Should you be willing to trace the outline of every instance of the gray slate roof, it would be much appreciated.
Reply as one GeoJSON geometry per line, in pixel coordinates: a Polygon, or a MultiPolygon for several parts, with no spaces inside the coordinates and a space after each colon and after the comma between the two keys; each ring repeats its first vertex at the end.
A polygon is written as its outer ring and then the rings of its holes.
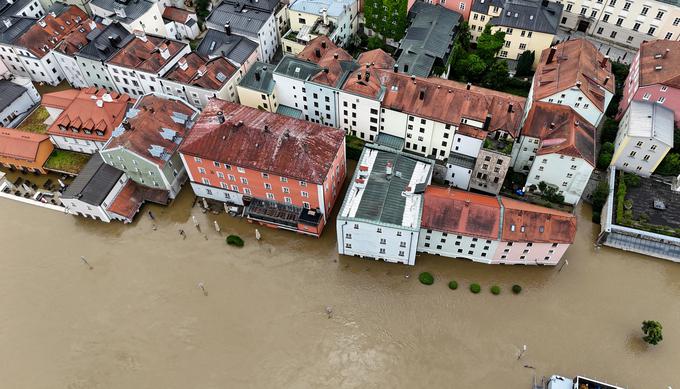
{"type": "Polygon", "coordinates": [[[404,147],[404,139],[396,136],[385,133],[380,133],[377,137],[375,143],[384,146],[392,148],[399,151],[402,151],[404,147]]]}
{"type": "Polygon", "coordinates": [[[96,206],[101,205],[104,200],[111,191],[123,174],[121,170],[115,168],[105,163],[99,153],[95,153],[84,167],[76,178],[67,188],[62,196],[63,199],[78,199],[89,204],[96,206]]]}
{"type": "Polygon", "coordinates": [[[302,119],[304,113],[300,110],[295,108],[280,104],[277,109],[276,112],[277,114],[287,116],[298,119],[302,119]]]}
{"type": "Polygon", "coordinates": [[[11,105],[14,101],[25,93],[28,90],[24,87],[7,80],[0,80],[0,112],[6,108],[11,105]]]}
{"type": "Polygon", "coordinates": [[[253,37],[257,37],[259,31],[273,12],[278,4],[279,0],[260,0],[256,1],[242,0],[228,0],[224,1],[211,12],[206,21],[209,28],[216,29],[223,31],[225,24],[229,23],[233,32],[239,33],[253,37]]]}
{"type": "Polygon", "coordinates": [[[456,29],[462,18],[461,15],[440,5],[434,5],[418,1],[414,4],[409,13],[411,23],[400,45],[400,54],[397,62],[401,70],[417,76],[428,77],[436,60],[439,59],[445,62],[448,57],[455,35],[456,29]],[[404,70],[404,65],[408,65],[408,71],[404,70]]]}
{"type": "Polygon", "coordinates": [[[129,24],[143,15],[153,6],[155,2],[147,0],[132,0],[125,4],[116,0],[92,0],[91,3],[97,6],[113,13],[114,14],[108,17],[110,19],[120,21],[129,24]],[[117,16],[114,11],[118,8],[124,8],[126,17],[122,18],[117,16]]]}
{"type": "Polygon", "coordinates": [[[239,86],[269,94],[273,91],[275,84],[273,77],[274,65],[264,63],[259,61],[254,63],[242,79],[239,86]],[[259,76],[259,80],[256,76],[256,72],[259,76]]]}
{"type": "MultiPolygon", "coordinates": [[[[563,5],[552,1],[548,2],[547,6],[542,6],[542,0],[495,0],[490,2],[503,9],[500,16],[492,18],[489,22],[491,25],[507,27],[552,34],[556,33],[562,13],[563,5]]],[[[488,13],[489,1],[483,3],[476,2],[471,9],[476,12],[488,13]]]]}
{"type": "Polygon", "coordinates": [[[209,29],[206,34],[197,47],[195,51],[203,58],[210,59],[221,56],[226,58],[238,64],[243,64],[250,56],[253,52],[257,50],[258,44],[242,36],[231,34],[227,35],[226,32],[209,29]]]}
{"type": "Polygon", "coordinates": [[[113,56],[131,40],[135,37],[118,23],[114,22],[107,26],[102,30],[96,29],[90,32],[87,37],[89,43],[84,46],[76,55],[95,60],[106,60],[113,56]]]}
{"type": "Polygon", "coordinates": [[[0,0],[0,18],[15,16],[22,16],[18,14],[20,10],[24,8],[34,1],[32,0],[15,0],[12,4],[7,0],[0,0]]]}
{"type": "Polygon", "coordinates": [[[32,18],[20,17],[10,17],[9,19],[12,23],[10,27],[7,27],[4,22],[0,24],[0,42],[7,44],[12,44],[21,36],[32,26],[37,22],[37,19],[32,18]]]}
{"type": "Polygon", "coordinates": [[[285,55],[276,67],[274,73],[282,74],[287,76],[296,78],[302,80],[306,80],[321,71],[321,67],[314,63],[306,61],[287,55],[285,55]]]}

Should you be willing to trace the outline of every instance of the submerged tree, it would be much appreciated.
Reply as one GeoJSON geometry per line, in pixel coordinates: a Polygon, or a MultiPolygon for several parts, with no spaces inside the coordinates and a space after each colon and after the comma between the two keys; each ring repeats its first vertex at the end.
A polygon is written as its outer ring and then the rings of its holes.
{"type": "Polygon", "coordinates": [[[643,336],[643,340],[649,344],[656,345],[663,340],[662,325],[657,321],[650,320],[642,321],[642,330],[645,335],[643,336]]]}

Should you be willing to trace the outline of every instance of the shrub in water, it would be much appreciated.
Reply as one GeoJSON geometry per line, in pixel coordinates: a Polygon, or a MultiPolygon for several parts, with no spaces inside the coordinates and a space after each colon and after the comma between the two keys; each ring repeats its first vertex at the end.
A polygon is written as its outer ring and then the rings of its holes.
{"type": "Polygon", "coordinates": [[[516,284],[512,286],[512,291],[514,294],[518,294],[522,291],[522,287],[519,285],[516,284]]]}
{"type": "Polygon", "coordinates": [[[448,285],[451,290],[456,290],[458,288],[458,284],[457,281],[453,280],[451,281],[450,281],[448,285]]]}
{"type": "Polygon", "coordinates": [[[422,284],[427,285],[432,285],[434,282],[434,277],[428,272],[421,272],[419,276],[419,280],[422,284]]]}
{"type": "Polygon", "coordinates": [[[490,288],[491,293],[495,295],[499,295],[501,292],[500,286],[494,285],[490,288]]]}
{"type": "Polygon", "coordinates": [[[476,294],[480,292],[481,290],[481,286],[479,284],[475,283],[474,283],[470,285],[470,290],[471,292],[476,294]]]}
{"type": "Polygon", "coordinates": [[[233,245],[238,247],[242,247],[244,246],[244,242],[239,236],[235,235],[229,235],[226,239],[226,243],[230,245],[233,245]]]}

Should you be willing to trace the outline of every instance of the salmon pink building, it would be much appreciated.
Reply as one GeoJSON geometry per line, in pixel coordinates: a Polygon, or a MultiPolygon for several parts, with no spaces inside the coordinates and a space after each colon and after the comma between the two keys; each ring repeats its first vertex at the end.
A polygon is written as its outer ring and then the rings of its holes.
{"type": "Polygon", "coordinates": [[[467,259],[477,262],[495,264],[557,265],[574,239],[576,230],[576,217],[571,214],[499,196],[490,196],[448,188],[431,186],[426,189],[418,246],[418,251],[449,257],[467,259]]]}
{"type": "Polygon", "coordinates": [[[629,74],[623,87],[623,95],[618,109],[617,120],[622,119],[632,101],[646,101],[661,104],[675,112],[675,119],[676,127],[680,125],[680,41],[662,40],[657,40],[642,43],[638,52],[631,64],[629,74]]]}
{"type": "Polygon", "coordinates": [[[204,109],[192,131],[180,149],[182,160],[186,168],[194,192],[198,196],[244,207],[244,216],[251,221],[272,227],[291,230],[315,236],[320,235],[340,192],[346,173],[344,131],[216,99],[212,99],[204,109]]]}

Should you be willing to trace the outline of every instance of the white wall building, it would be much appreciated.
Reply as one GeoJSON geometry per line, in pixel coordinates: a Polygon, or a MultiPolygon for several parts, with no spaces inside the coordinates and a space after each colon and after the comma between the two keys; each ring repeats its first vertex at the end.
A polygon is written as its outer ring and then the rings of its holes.
{"type": "Polygon", "coordinates": [[[22,78],[12,78],[11,80],[5,79],[0,79],[0,126],[12,128],[19,124],[32,110],[35,105],[40,102],[40,96],[34,86],[28,79],[22,78]]]}
{"type": "Polygon", "coordinates": [[[176,31],[167,31],[163,18],[163,14],[165,7],[165,1],[137,0],[91,0],[89,6],[92,14],[102,18],[105,25],[118,22],[131,33],[138,30],[151,34],[165,37],[171,39],[176,39],[176,31]]]}

